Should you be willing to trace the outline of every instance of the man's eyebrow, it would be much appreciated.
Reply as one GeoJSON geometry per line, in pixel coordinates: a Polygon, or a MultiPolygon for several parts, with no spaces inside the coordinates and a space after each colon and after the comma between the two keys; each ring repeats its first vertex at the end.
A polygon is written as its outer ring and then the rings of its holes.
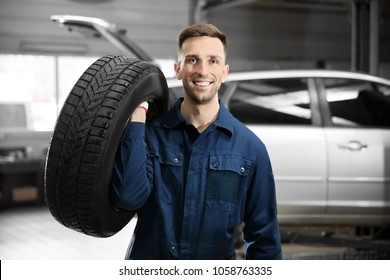
{"type": "MultiPolygon", "coordinates": [[[[206,57],[213,59],[222,59],[222,57],[218,55],[209,55],[206,57]]],[[[195,54],[188,54],[184,57],[187,58],[199,58],[199,56],[195,54]]]]}
{"type": "Polygon", "coordinates": [[[200,56],[193,54],[189,54],[185,55],[185,58],[197,58],[200,56]]]}
{"type": "Polygon", "coordinates": [[[222,57],[218,55],[210,55],[209,57],[213,59],[220,59],[221,61],[222,57]]]}

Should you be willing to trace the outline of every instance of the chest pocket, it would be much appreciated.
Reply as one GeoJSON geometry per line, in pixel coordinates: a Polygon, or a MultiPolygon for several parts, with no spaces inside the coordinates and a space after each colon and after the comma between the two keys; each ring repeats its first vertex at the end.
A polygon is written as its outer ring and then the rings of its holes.
{"type": "Polygon", "coordinates": [[[244,186],[252,164],[252,162],[235,155],[216,155],[214,156],[210,156],[208,173],[207,178],[206,200],[208,207],[223,210],[234,210],[238,205],[241,199],[243,186],[244,186]]]}
{"type": "Polygon", "coordinates": [[[179,150],[167,148],[158,150],[155,155],[158,159],[158,166],[155,170],[157,169],[159,174],[156,175],[157,181],[154,185],[156,189],[156,196],[160,199],[166,202],[171,203],[175,202],[179,196],[182,184],[183,176],[183,153],[179,150]]]}

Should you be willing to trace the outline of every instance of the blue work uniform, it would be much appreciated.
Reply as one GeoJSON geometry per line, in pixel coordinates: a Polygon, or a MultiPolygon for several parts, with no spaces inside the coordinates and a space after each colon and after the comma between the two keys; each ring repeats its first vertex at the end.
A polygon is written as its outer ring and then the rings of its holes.
{"type": "Polygon", "coordinates": [[[114,204],[121,209],[136,210],[138,220],[125,259],[235,259],[234,234],[236,227],[244,223],[243,234],[247,259],[282,259],[280,237],[278,224],[274,178],[269,157],[265,146],[257,136],[231,115],[221,101],[217,119],[201,133],[181,115],[180,108],[183,99],[179,99],[170,111],[147,125],[135,122],[128,123],[118,148],[111,178],[111,193],[114,204]]]}

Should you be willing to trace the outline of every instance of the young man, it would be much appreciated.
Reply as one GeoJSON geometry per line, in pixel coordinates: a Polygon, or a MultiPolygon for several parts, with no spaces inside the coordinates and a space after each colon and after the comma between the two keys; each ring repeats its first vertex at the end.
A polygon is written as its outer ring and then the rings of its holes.
{"type": "Polygon", "coordinates": [[[117,207],[132,210],[137,210],[138,220],[126,257],[128,259],[235,259],[235,251],[233,243],[235,229],[243,222],[244,226],[243,231],[247,259],[281,259],[281,249],[277,215],[274,180],[271,165],[265,146],[251,131],[232,116],[218,98],[218,90],[228,74],[229,66],[225,64],[227,51],[226,36],[211,24],[189,26],[178,37],[178,61],[174,66],[178,79],[182,80],[185,91],[184,95],[167,114],[155,120],[149,125],[145,125],[146,112],[145,108],[138,108],[134,111],[128,124],[117,153],[112,178],[112,196],[117,207]]]}

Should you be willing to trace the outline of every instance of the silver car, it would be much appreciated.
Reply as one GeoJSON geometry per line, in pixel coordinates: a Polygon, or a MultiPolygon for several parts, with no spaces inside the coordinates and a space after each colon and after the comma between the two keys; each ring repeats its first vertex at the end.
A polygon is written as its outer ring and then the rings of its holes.
{"type": "MultiPolygon", "coordinates": [[[[369,75],[349,72],[322,70],[289,70],[231,73],[219,92],[220,96],[233,115],[244,123],[263,140],[268,148],[273,166],[276,182],[279,218],[281,225],[323,224],[332,225],[379,226],[390,224],[390,81],[369,75]]],[[[143,60],[150,60],[150,56],[145,53],[135,44],[127,40],[115,26],[100,19],[69,16],[53,16],[52,20],[73,29],[80,27],[99,34],[114,44],[126,55],[133,54],[143,60]]],[[[171,93],[172,102],[183,93],[180,80],[167,80],[171,93]]]]}
{"type": "MultiPolygon", "coordinates": [[[[273,166],[276,183],[280,224],[320,224],[381,225],[390,223],[390,81],[364,74],[338,71],[318,70],[287,70],[285,71],[268,71],[237,73],[230,74],[220,93],[221,98],[228,107],[231,113],[244,123],[263,140],[268,148],[273,166]]],[[[177,94],[182,91],[175,82],[170,82],[171,91],[177,94]]]]}

